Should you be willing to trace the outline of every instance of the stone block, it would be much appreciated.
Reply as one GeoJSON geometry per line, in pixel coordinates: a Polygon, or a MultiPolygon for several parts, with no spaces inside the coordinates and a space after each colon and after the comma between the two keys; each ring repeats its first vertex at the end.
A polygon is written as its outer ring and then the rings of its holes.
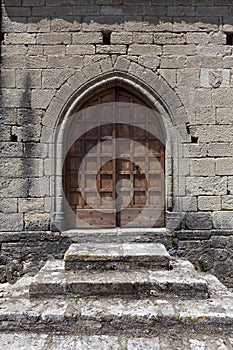
{"type": "Polygon", "coordinates": [[[210,56],[208,57],[215,56],[229,56],[231,52],[231,49],[226,45],[221,45],[211,44],[203,45],[201,44],[197,46],[196,53],[199,56],[210,56]]]}
{"type": "MultiPolygon", "coordinates": [[[[91,44],[85,44],[87,45],[81,44],[77,45],[67,45],[66,48],[66,55],[91,55],[95,54],[95,46],[91,44]]],[[[67,57],[66,58],[67,60],[67,57]]]]}
{"type": "Polygon", "coordinates": [[[50,215],[47,213],[41,213],[37,212],[39,213],[25,213],[24,216],[24,221],[25,229],[28,230],[45,230],[45,231],[49,229],[50,215]]]}
{"type": "Polygon", "coordinates": [[[0,201],[0,212],[7,213],[17,213],[17,198],[1,198],[0,201]]]}
{"type": "Polygon", "coordinates": [[[92,32],[88,33],[78,32],[80,33],[74,33],[72,36],[73,40],[72,41],[73,44],[80,44],[84,45],[89,44],[102,44],[103,40],[103,36],[101,32],[97,32],[93,33],[92,32]]]}
{"type": "Polygon", "coordinates": [[[62,11],[60,6],[35,6],[37,7],[32,7],[32,16],[35,17],[42,17],[47,18],[51,17],[52,18],[61,16],[61,15],[65,17],[66,16],[72,16],[72,7],[68,6],[62,6],[62,11]]]}
{"type": "Polygon", "coordinates": [[[49,18],[37,17],[30,17],[28,18],[27,31],[29,33],[37,33],[50,32],[51,26],[51,21],[49,18]]]}
{"type": "Polygon", "coordinates": [[[233,177],[232,176],[228,176],[227,178],[228,186],[228,190],[229,194],[233,194],[233,177]]]}
{"type": "Polygon", "coordinates": [[[219,229],[232,229],[233,227],[233,215],[232,211],[218,211],[213,213],[213,224],[214,228],[219,229]]]}
{"type": "Polygon", "coordinates": [[[17,111],[17,125],[21,126],[25,126],[25,124],[34,124],[36,128],[37,127],[41,124],[41,120],[43,116],[43,111],[39,110],[40,109],[24,108],[19,108],[17,111]]]}
{"type": "Polygon", "coordinates": [[[129,68],[128,67],[128,72],[135,75],[139,78],[140,78],[143,73],[144,69],[144,67],[136,63],[132,62],[131,61],[129,68]]]}
{"type": "Polygon", "coordinates": [[[121,57],[118,57],[114,66],[115,71],[116,70],[123,71],[128,71],[128,69],[130,65],[130,61],[125,58],[120,56],[121,57]]]}
{"type": "Polygon", "coordinates": [[[85,4],[84,6],[83,4],[81,5],[74,6],[72,7],[73,13],[73,15],[82,16],[90,16],[94,15],[95,16],[99,16],[100,12],[100,6],[96,5],[94,5],[90,6],[89,4],[85,4]]]}
{"type": "Polygon", "coordinates": [[[185,176],[190,175],[190,162],[189,158],[181,158],[183,159],[179,159],[178,168],[178,174],[181,176],[185,176]]]}
{"type": "Polygon", "coordinates": [[[51,87],[51,86],[55,88],[60,88],[60,87],[74,72],[74,70],[72,69],[44,69],[42,72],[42,87],[46,89],[51,87]]]}
{"type": "Polygon", "coordinates": [[[28,193],[28,180],[25,176],[25,178],[15,178],[11,179],[9,176],[5,178],[2,177],[0,180],[1,187],[0,188],[0,197],[11,198],[15,198],[26,197],[28,193]]]}
{"type": "Polygon", "coordinates": [[[40,138],[41,130],[41,125],[36,123],[35,124],[29,123],[31,124],[28,124],[23,127],[13,126],[12,129],[12,134],[17,137],[20,142],[24,142],[31,141],[38,142],[40,138]]]}
{"type": "Polygon", "coordinates": [[[154,36],[154,42],[155,44],[164,45],[169,45],[173,44],[174,45],[185,44],[186,42],[186,34],[166,33],[155,33],[154,36]]]}
{"type": "Polygon", "coordinates": [[[133,34],[133,43],[142,44],[152,44],[153,42],[153,34],[151,33],[135,32],[133,34]]]}
{"type": "Polygon", "coordinates": [[[229,69],[215,69],[205,68],[201,68],[201,72],[200,76],[201,86],[204,87],[209,88],[213,88],[215,89],[221,87],[228,87],[230,84],[230,77],[231,77],[229,69]]]}
{"type": "MultiPolygon", "coordinates": [[[[4,66],[4,68],[21,68],[25,66],[25,57],[24,55],[19,53],[17,56],[17,52],[14,56],[14,54],[7,55],[3,55],[2,58],[2,63],[4,66]]],[[[20,45],[16,45],[17,47],[20,45]]]]}
{"type": "Polygon", "coordinates": [[[71,44],[72,37],[70,33],[40,33],[38,34],[37,35],[37,44],[48,45],[52,45],[67,44],[71,44]]]}
{"type": "Polygon", "coordinates": [[[18,213],[16,215],[15,213],[7,214],[0,213],[0,230],[3,231],[22,231],[23,229],[23,215],[18,213]]]}
{"type": "Polygon", "coordinates": [[[208,143],[213,143],[217,142],[222,143],[231,142],[233,138],[233,129],[231,128],[226,128],[226,126],[220,125],[211,125],[207,126],[203,125],[203,126],[198,127],[198,131],[197,133],[199,142],[208,143]]]}
{"type": "Polygon", "coordinates": [[[214,177],[208,176],[210,177],[186,177],[186,191],[187,195],[211,195],[209,196],[216,195],[226,195],[227,193],[227,178],[218,176],[214,177]]]}
{"type": "Polygon", "coordinates": [[[3,160],[4,157],[9,158],[19,158],[23,157],[23,144],[19,142],[15,143],[16,142],[0,142],[0,156],[3,160]]]}
{"type": "Polygon", "coordinates": [[[204,33],[200,32],[199,33],[195,32],[188,32],[186,38],[187,36],[187,43],[190,44],[205,44],[209,43],[209,35],[208,33],[204,33]]]}
{"type": "Polygon", "coordinates": [[[63,18],[56,18],[52,19],[52,28],[54,32],[60,32],[58,31],[65,32],[73,32],[77,31],[81,29],[81,18],[77,16],[73,17],[69,16],[67,19],[63,18]]]}
{"type": "Polygon", "coordinates": [[[183,56],[182,56],[178,58],[176,57],[161,57],[161,63],[160,67],[162,68],[173,69],[180,68],[184,68],[185,64],[186,64],[187,58],[183,56]]]}
{"type": "Polygon", "coordinates": [[[63,69],[68,68],[76,69],[82,67],[83,65],[83,57],[79,55],[71,55],[70,57],[66,56],[49,56],[48,59],[48,68],[59,68],[63,69]]]}
{"type": "Polygon", "coordinates": [[[215,160],[214,158],[210,159],[205,158],[203,159],[199,158],[201,159],[193,159],[191,160],[190,169],[190,175],[193,176],[214,176],[215,174],[215,160]]]}
{"type": "Polygon", "coordinates": [[[16,69],[16,84],[17,88],[24,88],[28,85],[29,85],[28,88],[41,88],[41,74],[42,74],[40,69],[26,69],[28,70],[22,69],[16,69]]]}
{"type": "Polygon", "coordinates": [[[43,161],[39,159],[33,158],[35,159],[25,158],[19,158],[15,159],[11,158],[5,158],[2,166],[0,164],[0,167],[4,166],[5,166],[5,176],[16,177],[35,176],[39,176],[42,170],[41,168],[43,164],[43,161]]]}
{"type": "Polygon", "coordinates": [[[7,33],[6,32],[4,41],[7,45],[11,44],[16,45],[22,44],[26,45],[31,44],[36,44],[37,38],[36,39],[36,34],[32,33],[7,33]]]}
{"type": "Polygon", "coordinates": [[[212,229],[212,219],[210,213],[207,213],[196,212],[192,213],[187,213],[185,217],[185,224],[187,229],[197,230],[198,229],[203,229],[201,230],[208,229],[212,229]]]}
{"type": "Polygon", "coordinates": [[[63,57],[64,54],[65,56],[66,49],[66,45],[60,44],[62,45],[49,45],[43,46],[43,52],[45,56],[58,56],[63,57]]]}
{"type": "Polygon", "coordinates": [[[115,45],[96,45],[96,53],[99,54],[126,54],[127,48],[127,46],[122,44],[119,44],[115,45]]]}
{"type": "Polygon", "coordinates": [[[131,44],[129,47],[128,53],[132,55],[145,55],[146,52],[149,55],[160,55],[162,54],[162,50],[161,46],[157,45],[139,44],[131,44]]]}
{"type": "Polygon", "coordinates": [[[45,0],[23,0],[23,1],[22,5],[25,6],[43,6],[45,4],[45,0]]]}
{"type": "Polygon", "coordinates": [[[233,210],[233,195],[224,195],[226,196],[222,196],[222,209],[225,210],[233,210]]]}
{"type": "Polygon", "coordinates": [[[199,108],[201,107],[196,107],[195,110],[194,117],[192,117],[191,122],[192,124],[199,125],[203,125],[203,120],[205,124],[215,124],[216,120],[216,113],[215,108],[211,107],[205,107],[199,108]]]}
{"type": "MultiPolygon", "coordinates": [[[[228,13],[228,8],[225,6],[199,6],[198,5],[196,14],[199,16],[214,17],[227,15],[228,13]]],[[[221,5],[225,5],[222,1],[221,5]]],[[[215,3],[216,5],[216,2],[215,3]]],[[[229,5],[229,2],[228,3],[229,5]]]]}
{"type": "Polygon", "coordinates": [[[15,69],[1,69],[1,87],[4,88],[14,88],[16,85],[15,73],[15,69]]]}
{"type": "Polygon", "coordinates": [[[25,156],[29,158],[46,158],[48,155],[48,144],[44,143],[39,143],[27,142],[25,145],[25,156]]]}
{"type": "Polygon", "coordinates": [[[198,209],[201,211],[212,211],[221,210],[221,197],[219,196],[198,196],[198,209]]]}
{"type": "Polygon", "coordinates": [[[100,75],[102,73],[99,62],[96,62],[92,64],[87,67],[84,68],[83,71],[85,75],[88,79],[95,78],[95,77],[100,75]]]}
{"type": "Polygon", "coordinates": [[[224,107],[220,107],[216,109],[216,117],[217,123],[221,125],[221,124],[226,125],[231,125],[233,122],[233,117],[232,108],[230,107],[226,108],[224,107]]]}
{"type": "Polygon", "coordinates": [[[29,181],[29,193],[30,197],[45,197],[50,195],[50,184],[49,177],[46,177],[44,176],[40,178],[30,178],[29,181]]]}
{"type": "MultiPolygon", "coordinates": [[[[191,157],[197,158],[201,157],[202,158],[207,156],[208,152],[208,145],[206,144],[183,144],[183,156],[187,158],[193,158],[191,157]]],[[[214,156],[213,154],[210,156],[214,156]]]]}
{"type": "Polygon", "coordinates": [[[233,145],[228,143],[210,143],[209,146],[208,153],[210,157],[228,157],[228,156],[233,154],[233,145]]]}
{"type": "Polygon", "coordinates": [[[219,175],[233,175],[233,158],[220,158],[216,159],[216,174],[219,175]]]}
{"type": "Polygon", "coordinates": [[[204,178],[199,178],[198,180],[199,190],[199,194],[202,195],[222,195],[226,194],[227,190],[227,178],[225,177],[215,176],[217,177],[210,177],[212,176],[204,178]]]}
{"type": "Polygon", "coordinates": [[[138,269],[140,266],[146,268],[152,266],[156,269],[163,269],[169,267],[170,256],[162,244],[148,243],[145,244],[141,243],[125,243],[121,244],[117,243],[94,243],[91,245],[86,243],[82,244],[72,244],[64,255],[65,267],[66,270],[86,269],[93,270],[109,270],[114,265],[121,267],[120,269],[126,270],[133,269],[138,269]]]}
{"type": "Polygon", "coordinates": [[[132,44],[133,40],[133,34],[131,33],[123,32],[121,33],[117,32],[113,32],[111,35],[111,44],[132,44]]]}
{"type": "MultiPolygon", "coordinates": [[[[7,14],[10,17],[8,18],[15,17],[30,17],[31,15],[31,8],[28,6],[21,6],[21,2],[19,5],[20,6],[14,6],[12,3],[12,6],[7,6],[7,12],[6,10],[5,15],[7,14]]],[[[14,1],[16,0],[12,0],[14,1]]],[[[4,10],[4,6],[3,9],[4,10]]],[[[4,15],[4,11],[3,12],[4,15]]]]}
{"type": "Polygon", "coordinates": [[[43,50],[43,45],[32,45],[28,46],[28,52],[27,52],[29,56],[38,56],[43,55],[44,51],[43,50]]]}
{"type": "Polygon", "coordinates": [[[106,58],[100,61],[101,72],[102,71],[104,73],[110,71],[111,71],[113,70],[113,66],[112,61],[110,58],[106,58]]]}
{"type": "MultiPolygon", "coordinates": [[[[160,61],[160,57],[156,57],[148,55],[143,55],[138,58],[138,63],[147,68],[149,68],[155,71],[159,67],[160,61]]],[[[164,76],[164,71],[163,69],[163,74],[159,73],[163,76],[164,76]]]]}
{"type": "Polygon", "coordinates": [[[195,7],[193,6],[168,6],[168,16],[177,17],[183,17],[188,16],[186,17],[194,16],[196,15],[195,11],[195,7]]]}
{"type": "Polygon", "coordinates": [[[3,89],[1,90],[2,94],[1,101],[1,107],[14,108],[19,107],[17,108],[24,107],[29,107],[29,103],[28,99],[23,99],[24,93],[25,95],[25,90],[21,89],[16,89],[10,88],[8,89],[3,89]]]}
{"type": "MultiPolygon", "coordinates": [[[[177,72],[177,86],[186,87],[190,89],[200,87],[200,73],[199,69],[190,68],[188,69],[179,69],[177,72]]],[[[203,123],[203,120],[202,121],[203,123]]]]}
{"type": "MultiPolygon", "coordinates": [[[[0,119],[1,127],[2,129],[4,124],[10,125],[14,125],[16,124],[17,110],[13,108],[9,108],[5,107],[7,108],[0,108],[0,119]]],[[[3,141],[1,138],[1,142],[3,141]]],[[[10,133],[9,134],[10,136],[10,133]]]]}
{"type": "Polygon", "coordinates": [[[45,110],[48,106],[52,99],[52,98],[55,94],[55,90],[53,89],[34,89],[33,91],[32,89],[31,100],[31,104],[32,108],[40,108],[45,110]]]}
{"type": "Polygon", "coordinates": [[[197,197],[193,197],[189,196],[191,197],[181,197],[181,204],[182,212],[196,212],[197,210],[197,197]]]}
{"type": "Polygon", "coordinates": [[[10,18],[6,16],[2,16],[2,28],[1,28],[3,33],[11,33],[9,32],[18,33],[16,32],[25,33],[27,30],[27,18],[25,17],[18,17],[10,18]]]}
{"type": "Polygon", "coordinates": [[[42,198],[19,198],[18,202],[18,206],[19,210],[20,213],[37,212],[37,211],[42,212],[44,208],[44,199],[42,198]]]}
{"type": "Polygon", "coordinates": [[[26,56],[25,59],[25,68],[30,69],[42,69],[47,67],[47,57],[43,55],[38,55],[36,56],[26,56]]]}
{"type": "Polygon", "coordinates": [[[203,88],[190,89],[188,95],[187,92],[187,86],[179,86],[178,94],[179,93],[180,94],[180,98],[185,101],[185,103],[189,106],[191,106],[191,110],[198,108],[202,108],[211,107],[212,103],[211,101],[212,96],[211,95],[211,91],[203,88]]]}
{"type": "MultiPolygon", "coordinates": [[[[144,20],[142,24],[142,29],[143,31],[150,32],[172,32],[173,30],[172,17],[165,17],[159,16],[161,17],[150,16],[146,15],[148,16],[144,16],[144,20]]],[[[142,30],[141,29],[137,29],[136,26],[135,27],[133,30],[138,31],[142,30]]],[[[139,23],[141,20],[142,19],[139,19],[139,23]]]]}
{"type": "Polygon", "coordinates": [[[196,46],[191,44],[187,45],[165,45],[163,49],[163,55],[167,55],[182,56],[188,56],[195,55],[196,50],[196,46]]]}

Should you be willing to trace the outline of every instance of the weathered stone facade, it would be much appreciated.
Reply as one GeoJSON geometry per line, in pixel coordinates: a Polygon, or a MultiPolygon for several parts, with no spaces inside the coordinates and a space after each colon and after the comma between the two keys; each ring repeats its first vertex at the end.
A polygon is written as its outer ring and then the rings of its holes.
{"type": "Polygon", "coordinates": [[[220,279],[232,286],[233,214],[233,137],[231,104],[233,96],[232,84],[233,42],[233,2],[225,0],[209,0],[205,1],[189,0],[110,0],[87,0],[83,1],[61,0],[3,0],[2,16],[1,123],[1,151],[0,236],[2,252],[1,264],[2,280],[14,278],[14,272],[19,275],[31,260],[45,260],[49,256],[60,257],[69,245],[70,239],[55,230],[64,219],[59,189],[62,184],[62,170],[57,151],[67,119],[75,108],[99,91],[111,86],[119,85],[141,96],[167,120],[179,136],[178,142],[173,142],[173,151],[168,147],[166,167],[166,187],[167,233],[163,237],[156,235],[151,239],[163,242],[176,253],[187,256],[198,265],[213,269],[220,279]]]}

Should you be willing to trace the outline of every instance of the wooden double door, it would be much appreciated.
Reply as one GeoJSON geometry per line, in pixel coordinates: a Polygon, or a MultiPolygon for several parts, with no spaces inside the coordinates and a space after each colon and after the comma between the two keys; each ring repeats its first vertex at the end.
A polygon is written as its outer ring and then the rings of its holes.
{"type": "Polygon", "coordinates": [[[67,228],[87,228],[136,227],[163,227],[165,219],[164,214],[164,143],[150,131],[155,130],[157,134],[162,132],[159,122],[147,115],[145,106],[141,100],[130,93],[118,88],[112,88],[96,96],[87,102],[82,108],[82,116],[74,123],[79,124],[80,136],[77,137],[72,126],[70,131],[68,152],[65,161],[64,176],[65,180],[64,184],[67,202],[67,228]]]}

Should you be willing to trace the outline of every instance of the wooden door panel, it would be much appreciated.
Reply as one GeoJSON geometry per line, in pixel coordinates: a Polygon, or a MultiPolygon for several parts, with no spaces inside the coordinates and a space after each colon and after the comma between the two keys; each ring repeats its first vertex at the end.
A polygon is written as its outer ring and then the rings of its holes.
{"type": "Polygon", "coordinates": [[[76,210],[76,227],[83,228],[87,228],[90,226],[94,228],[102,228],[104,227],[108,228],[115,227],[116,225],[116,220],[115,213],[112,212],[108,210],[103,210],[99,211],[91,209],[79,209],[81,210],[76,210]]]}
{"type": "Polygon", "coordinates": [[[66,159],[65,182],[67,200],[74,214],[68,213],[67,217],[71,227],[113,227],[117,226],[138,227],[164,227],[164,146],[156,137],[145,130],[161,129],[158,121],[151,122],[144,109],[140,105],[144,105],[141,100],[125,91],[117,88],[113,88],[98,95],[87,102],[83,107],[84,112],[80,125],[81,130],[87,130],[77,141],[71,130],[69,143],[71,147],[66,159]],[[103,112],[102,119],[98,126],[93,121],[93,110],[87,108],[102,103],[107,103],[102,110],[103,112]],[[115,123],[108,123],[109,115],[113,110],[108,102],[124,102],[117,105],[115,109],[116,116],[115,123]],[[117,137],[127,140],[127,142],[116,142],[117,137]],[[134,125],[134,116],[137,116],[137,126],[134,125]],[[81,175],[82,181],[77,177],[81,175]]]}
{"type": "Polygon", "coordinates": [[[124,227],[133,227],[137,228],[142,227],[144,228],[149,227],[164,227],[164,212],[159,209],[153,208],[127,208],[122,210],[121,215],[121,226],[124,227]]]}

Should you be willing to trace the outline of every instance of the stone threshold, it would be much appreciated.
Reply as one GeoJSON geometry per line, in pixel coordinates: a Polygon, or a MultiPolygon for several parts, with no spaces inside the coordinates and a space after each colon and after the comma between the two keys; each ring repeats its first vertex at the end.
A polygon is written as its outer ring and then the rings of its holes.
{"type": "Polygon", "coordinates": [[[113,228],[105,229],[107,228],[100,229],[102,228],[94,229],[73,229],[60,232],[62,236],[70,239],[74,242],[80,243],[81,242],[103,242],[107,243],[119,242],[123,243],[124,242],[152,242],[162,238],[168,238],[169,234],[166,228],[121,228],[115,227],[117,228],[113,228]]]}

